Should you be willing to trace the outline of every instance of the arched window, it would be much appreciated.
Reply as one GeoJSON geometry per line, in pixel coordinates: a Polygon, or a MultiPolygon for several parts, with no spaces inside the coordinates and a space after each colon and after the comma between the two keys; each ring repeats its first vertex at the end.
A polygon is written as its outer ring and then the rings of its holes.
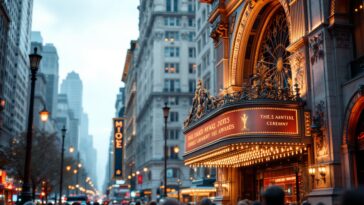
{"type": "Polygon", "coordinates": [[[288,25],[286,20],[286,16],[283,9],[281,8],[272,16],[267,25],[265,30],[260,44],[258,48],[258,54],[256,62],[256,72],[262,76],[262,79],[265,79],[266,83],[275,88],[280,89],[284,89],[288,88],[292,85],[291,78],[291,69],[289,61],[289,57],[290,53],[286,49],[289,44],[289,34],[288,25]]]}

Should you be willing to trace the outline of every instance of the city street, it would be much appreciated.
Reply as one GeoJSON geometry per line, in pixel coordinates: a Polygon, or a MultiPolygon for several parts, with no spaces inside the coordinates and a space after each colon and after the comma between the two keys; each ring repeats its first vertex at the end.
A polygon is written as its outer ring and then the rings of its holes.
{"type": "Polygon", "coordinates": [[[60,1],[38,0],[0,0],[0,205],[235,205],[364,205],[364,52],[364,0],[101,0],[64,0],[60,1]]]}

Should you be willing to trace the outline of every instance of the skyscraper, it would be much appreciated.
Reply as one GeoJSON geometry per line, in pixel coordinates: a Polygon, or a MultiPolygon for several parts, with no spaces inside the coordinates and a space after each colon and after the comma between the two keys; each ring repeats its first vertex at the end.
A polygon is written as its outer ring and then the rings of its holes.
{"type": "Polygon", "coordinates": [[[7,48],[5,60],[5,65],[3,70],[2,87],[1,95],[6,101],[6,107],[2,114],[3,123],[2,130],[5,137],[11,137],[24,131],[25,129],[29,99],[28,98],[29,65],[28,55],[30,51],[30,31],[32,19],[32,10],[33,0],[15,0],[11,1],[7,0],[8,1],[1,1],[3,9],[7,11],[10,22],[7,39],[7,48]]]}
{"type": "MultiPolygon", "coordinates": [[[[45,123],[48,125],[37,125],[38,129],[41,126],[47,131],[52,132],[56,128],[54,127],[55,123],[54,121],[56,117],[57,109],[58,82],[58,75],[59,71],[58,60],[58,56],[57,51],[53,44],[43,44],[43,39],[39,31],[33,31],[31,34],[31,45],[32,49],[37,46],[39,52],[42,56],[42,60],[40,65],[40,69],[38,73],[38,78],[36,84],[35,111],[37,112],[46,107],[50,113],[49,121],[45,123]]],[[[36,120],[35,123],[40,123],[37,115],[35,116],[36,120]]]]}
{"type": "Polygon", "coordinates": [[[40,71],[45,74],[47,82],[46,99],[47,108],[50,112],[50,116],[52,120],[55,117],[52,113],[56,113],[56,103],[58,91],[59,73],[59,62],[58,64],[59,59],[56,47],[52,44],[48,43],[43,46],[42,55],[43,56],[40,67],[41,69],[40,71]]]}
{"type": "MultiPolygon", "coordinates": [[[[162,194],[161,184],[163,186],[164,170],[163,162],[164,156],[163,148],[164,144],[164,121],[162,108],[166,101],[171,109],[168,120],[168,145],[167,179],[168,190],[177,189],[190,186],[190,169],[183,164],[182,157],[184,150],[182,132],[182,125],[193,96],[193,87],[195,83],[195,70],[196,52],[194,39],[195,35],[195,0],[159,0],[153,1],[141,0],[139,7],[139,36],[138,45],[131,63],[132,69],[128,66],[124,67],[124,75],[128,75],[128,70],[136,70],[137,76],[136,84],[126,88],[127,93],[136,86],[136,121],[137,127],[135,135],[125,137],[132,139],[127,141],[125,147],[134,147],[136,151],[133,156],[129,155],[126,160],[131,162],[126,169],[126,174],[131,176],[131,183],[136,180],[132,176],[140,172],[135,189],[141,190],[146,197],[155,199],[162,194]],[[174,151],[176,147],[180,148],[178,153],[174,151]]],[[[126,65],[129,59],[127,56],[126,65]]],[[[127,99],[131,99],[128,95],[127,99]]]]}
{"type": "Polygon", "coordinates": [[[62,81],[61,88],[61,93],[67,95],[70,108],[72,109],[77,119],[81,120],[82,110],[82,103],[83,85],[78,73],[77,73],[73,71],[69,73],[68,72],[67,78],[62,81]]]}

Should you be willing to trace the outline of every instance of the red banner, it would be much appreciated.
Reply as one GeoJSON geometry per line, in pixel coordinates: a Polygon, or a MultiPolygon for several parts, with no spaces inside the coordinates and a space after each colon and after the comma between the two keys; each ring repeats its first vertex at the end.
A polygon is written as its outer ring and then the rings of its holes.
{"type": "Polygon", "coordinates": [[[199,126],[191,130],[186,133],[186,141],[185,139],[186,153],[218,140],[232,136],[251,135],[275,135],[273,136],[282,135],[299,135],[298,118],[298,113],[297,109],[262,107],[256,108],[244,108],[225,112],[211,119],[199,126]]]}

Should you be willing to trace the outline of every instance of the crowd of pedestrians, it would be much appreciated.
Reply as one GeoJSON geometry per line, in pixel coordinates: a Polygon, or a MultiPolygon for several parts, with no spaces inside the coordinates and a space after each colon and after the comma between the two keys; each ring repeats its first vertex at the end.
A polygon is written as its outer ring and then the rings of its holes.
{"type": "MultiPolygon", "coordinates": [[[[272,186],[268,188],[262,195],[262,202],[256,201],[251,201],[247,199],[236,202],[237,205],[287,205],[285,202],[285,193],[280,187],[276,186],[272,186]]],[[[354,190],[347,191],[340,196],[334,204],[341,205],[364,205],[364,189],[360,189],[354,190]]],[[[174,199],[166,199],[165,201],[159,204],[160,205],[184,205],[174,199]]],[[[195,205],[216,205],[210,199],[205,198],[195,205]]],[[[311,204],[311,203],[307,201],[303,201],[300,205],[325,205],[325,203],[319,202],[315,204],[311,204]]],[[[152,201],[147,204],[150,205],[158,205],[158,203],[154,201],[152,201]]],[[[141,205],[140,202],[135,205],[141,205]]]]}

